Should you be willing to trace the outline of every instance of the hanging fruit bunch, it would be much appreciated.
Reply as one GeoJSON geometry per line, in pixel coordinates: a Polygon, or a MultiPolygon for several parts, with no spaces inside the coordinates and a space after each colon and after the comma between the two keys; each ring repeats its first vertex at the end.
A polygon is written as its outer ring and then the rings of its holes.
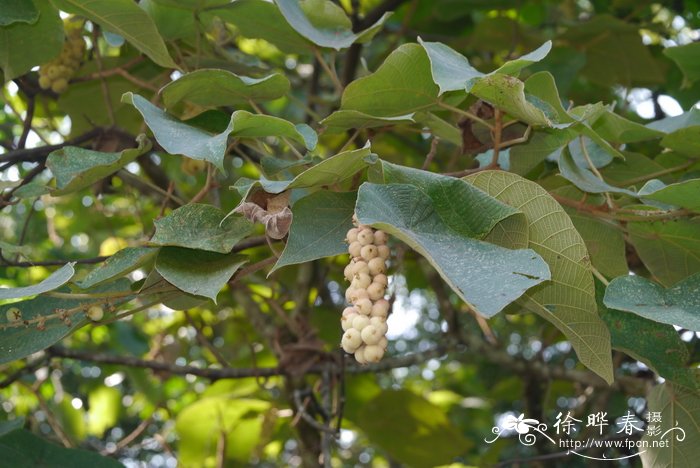
{"type": "Polygon", "coordinates": [[[390,307],[389,303],[384,297],[388,283],[386,272],[386,263],[390,255],[390,248],[386,245],[388,236],[385,232],[360,224],[353,218],[355,226],[348,231],[346,239],[351,260],[343,272],[350,285],[346,291],[346,299],[351,305],[345,308],[342,314],[341,323],[344,333],[341,340],[341,347],[348,353],[353,354],[357,362],[361,364],[378,362],[384,355],[387,345],[386,335],[388,328],[386,323],[390,307]]]}
{"type": "Polygon", "coordinates": [[[42,89],[49,89],[58,94],[66,91],[69,81],[78,69],[81,63],[86,47],[82,35],[82,22],[78,22],[68,20],[64,22],[64,28],[66,36],[62,51],[59,56],[47,63],[42,65],[39,70],[39,84],[42,89]]]}

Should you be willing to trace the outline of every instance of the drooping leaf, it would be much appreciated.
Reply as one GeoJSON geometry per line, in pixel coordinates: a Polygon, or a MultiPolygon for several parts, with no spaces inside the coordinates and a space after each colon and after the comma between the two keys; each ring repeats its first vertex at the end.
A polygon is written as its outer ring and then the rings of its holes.
{"type": "Polygon", "coordinates": [[[226,70],[218,69],[200,69],[184,75],[178,79],[167,84],[161,91],[165,107],[170,110],[183,101],[207,108],[212,108],[237,105],[252,100],[256,101],[276,99],[285,95],[290,86],[289,80],[283,74],[276,73],[260,78],[252,78],[245,76],[240,76],[226,70]]]}
{"type": "Polygon", "coordinates": [[[404,123],[414,123],[414,113],[392,117],[380,117],[369,115],[365,113],[353,110],[341,110],[333,113],[328,117],[319,122],[330,129],[340,129],[340,130],[352,128],[369,128],[393,125],[404,123]]]}
{"type": "Polygon", "coordinates": [[[378,158],[372,153],[368,142],[363,148],[343,152],[322,161],[298,175],[293,180],[272,181],[262,177],[258,180],[240,178],[232,188],[236,189],[243,197],[253,189],[259,187],[271,194],[278,194],[288,189],[317,187],[336,184],[351,177],[356,173],[375,163],[378,158]]]}
{"type": "Polygon", "coordinates": [[[122,276],[130,272],[149,261],[157,252],[157,249],[146,247],[128,247],[119,251],[110,257],[101,265],[91,271],[82,281],[78,282],[79,286],[84,289],[90,288],[113,278],[122,276]]]}
{"type": "Polygon", "coordinates": [[[338,50],[349,47],[353,43],[370,37],[380,29],[391,13],[385,13],[369,28],[356,34],[352,30],[352,24],[340,7],[327,0],[304,0],[300,2],[296,0],[275,0],[277,7],[291,27],[304,37],[318,46],[332,48],[338,50]],[[305,9],[303,2],[309,4],[305,9]]]}
{"type": "Polygon", "coordinates": [[[39,12],[32,0],[4,0],[2,11],[0,11],[0,27],[9,25],[17,22],[33,24],[39,19],[39,12]]]}
{"type": "MultiPolygon", "coordinates": [[[[59,54],[63,45],[64,35],[63,24],[58,12],[48,0],[34,0],[34,4],[38,10],[39,14],[38,20],[31,24],[23,22],[17,22],[0,27],[0,67],[3,72],[5,81],[21,76],[35,66],[47,62],[59,54]]],[[[3,12],[6,5],[3,3],[3,12]]]]}
{"type": "Polygon", "coordinates": [[[470,184],[462,180],[430,172],[393,164],[383,161],[382,166],[385,183],[408,184],[413,185],[431,199],[435,211],[445,225],[459,234],[468,237],[481,239],[489,233],[502,220],[517,213],[516,210],[492,197],[470,184]]]}
{"type": "Polygon", "coordinates": [[[3,465],[15,467],[35,467],[48,466],[56,468],[72,468],[81,467],[104,468],[121,468],[123,465],[113,458],[102,456],[95,452],[79,449],[68,449],[55,444],[33,434],[26,430],[18,429],[0,436],[0,450],[3,455],[3,465]]]}
{"type": "Polygon", "coordinates": [[[136,48],[145,54],[160,66],[167,68],[177,68],[170,55],[155,25],[147,13],[130,0],[114,0],[107,2],[97,2],[93,0],[52,0],[58,8],[64,11],[85,17],[110,32],[120,35],[136,48]]]}
{"type": "Polygon", "coordinates": [[[607,308],[603,302],[606,287],[596,280],[596,300],[603,319],[610,330],[613,348],[617,349],[642,362],[664,378],[685,386],[689,388],[697,388],[700,383],[695,375],[695,371],[688,366],[689,354],[687,346],[681,339],[677,331],[670,325],[661,324],[635,314],[607,308]]]}
{"type": "Polygon", "coordinates": [[[631,143],[663,137],[663,132],[627,119],[610,111],[606,111],[596,120],[592,126],[593,130],[603,138],[610,141],[620,143],[631,143]]]}
{"type": "Polygon", "coordinates": [[[682,71],[686,81],[692,83],[700,79],[700,63],[697,58],[700,57],[700,44],[696,43],[691,43],[685,45],[673,47],[667,47],[663,49],[663,53],[674,61],[682,71]]]}
{"type": "Polygon", "coordinates": [[[251,233],[253,225],[241,216],[225,217],[225,213],[210,204],[188,204],[177,209],[165,217],[155,220],[156,231],[149,243],[160,246],[173,246],[204,250],[221,253],[227,253],[231,251],[234,245],[251,233]]]}
{"type": "Polygon", "coordinates": [[[654,387],[647,396],[648,412],[661,412],[661,421],[653,424],[661,429],[659,435],[654,435],[647,433],[643,436],[641,442],[646,444],[644,451],[640,451],[640,457],[645,468],[670,468],[695,465],[700,453],[700,397],[697,391],[666,382],[654,387]]]}
{"type": "Polygon", "coordinates": [[[68,146],[52,152],[47,158],[46,164],[56,178],[56,189],[51,193],[55,196],[65,195],[85,188],[97,181],[114,173],[151,149],[152,143],[143,135],[139,135],[137,139],[138,147],[112,153],[95,151],[79,147],[68,146]]]}
{"type": "MultiPolygon", "coordinates": [[[[468,237],[453,230],[441,218],[433,200],[414,185],[398,184],[380,185],[365,183],[360,188],[355,212],[360,222],[384,230],[403,241],[425,257],[454,291],[479,313],[487,317],[493,316],[524,293],[528,289],[550,278],[547,266],[538,255],[531,250],[510,250],[468,237]]],[[[444,206],[439,211],[446,211],[444,206]]]]}
{"type": "Polygon", "coordinates": [[[318,135],[307,125],[303,124],[295,125],[286,120],[268,115],[260,115],[252,114],[246,111],[237,111],[232,114],[228,126],[222,133],[213,134],[181,122],[140,96],[129,92],[123,95],[122,101],[132,104],[142,115],[160,145],[168,152],[172,154],[180,154],[196,159],[209,161],[223,171],[223,161],[229,135],[240,137],[259,137],[272,136],[287,137],[305,145],[309,149],[315,148],[318,135]]]}
{"type": "Polygon", "coordinates": [[[31,286],[12,288],[0,288],[0,299],[10,299],[27,297],[32,296],[53,290],[58,288],[69,281],[75,273],[74,268],[75,262],[71,262],[66,264],[62,267],[54,272],[48,277],[39,283],[31,286]]]}
{"type": "MultiPolygon", "coordinates": [[[[92,298],[86,299],[68,299],[40,296],[33,299],[0,306],[0,364],[22,358],[53,345],[77,329],[89,322],[84,313],[80,311],[69,316],[67,323],[60,319],[55,311],[59,309],[74,309],[95,304],[96,300],[92,298]],[[6,317],[8,310],[14,308],[20,309],[21,321],[14,323],[8,323],[6,317]]],[[[126,279],[96,288],[93,292],[121,292],[128,291],[129,283],[126,279]]],[[[117,304],[129,297],[111,302],[117,304]]],[[[63,288],[61,292],[67,292],[67,288],[63,288]]]]}
{"type": "Polygon", "coordinates": [[[244,37],[257,38],[263,39],[273,44],[282,51],[288,53],[298,53],[309,52],[310,42],[291,27],[276,5],[265,0],[237,0],[236,2],[222,3],[220,8],[210,10],[204,13],[204,17],[217,16],[227,22],[234,24],[244,37]]]}
{"type": "Polygon", "coordinates": [[[608,285],[605,293],[604,302],[606,306],[615,309],[634,313],[654,321],[678,326],[695,331],[700,331],[700,274],[696,274],[666,289],[651,281],[639,276],[624,276],[616,278],[608,285]]]}
{"type": "Polygon", "coordinates": [[[352,227],[352,215],[354,211],[356,196],[356,192],[341,192],[319,191],[297,201],[292,208],[293,220],[288,240],[282,254],[270,273],[284,266],[312,261],[319,258],[341,254],[347,250],[347,245],[344,241],[347,231],[352,227]]]}
{"type": "Polygon", "coordinates": [[[216,297],[218,293],[226,284],[236,271],[247,261],[245,257],[233,254],[224,254],[178,247],[162,247],[156,260],[156,270],[169,282],[179,289],[188,293],[209,298],[216,302],[216,297]]]}
{"type": "Polygon", "coordinates": [[[472,86],[466,89],[472,94],[490,103],[515,118],[531,125],[546,127],[551,127],[555,114],[550,106],[544,107],[544,101],[537,101],[527,97],[524,91],[525,87],[523,82],[512,76],[501,74],[492,74],[472,81],[472,86]]]}
{"type": "Polygon", "coordinates": [[[218,442],[222,433],[226,436],[224,459],[230,462],[247,462],[258,443],[263,429],[263,413],[271,406],[269,401],[238,397],[234,394],[222,393],[199,399],[185,408],[178,414],[175,426],[179,439],[179,462],[189,466],[216,459],[218,442]]]}
{"type": "Polygon", "coordinates": [[[686,208],[695,211],[700,211],[700,179],[691,179],[668,185],[663,185],[658,189],[651,191],[645,191],[644,188],[640,190],[640,194],[644,193],[642,198],[646,199],[655,200],[670,205],[686,208]]]}
{"type": "Polygon", "coordinates": [[[457,428],[453,426],[443,411],[437,406],[408,390],[384,390],[380,394],[363,404],[355,422],[366,433],[369,438],[399,461],[414,467],[430,467],[449,463],[457,456],[465,452],[471,447],[472,443],[464,438],[457,428]]]}
{"type": "Polygon", "coordinates": [[[589,169],[576,164],[576,163],[567,147],[561,153],[559,157],[559,168],[561,175],[571,182],[578,188],[585,192],[594,193],[619,193],[631,196],[636,198],[636,193],[629,190],[612,186],[599,178],[589,169]]]}
{"type": "Polygon", "coordinates": [[[694,219],[678,219],[671,221],[642,221],[628,222],[627,227],[629,235],[629,240],[634,247],[644,264],[658,282],[667,287],[672,285],[695,273],[700,272],[700,220],[694,219]]]}
{"type": "Polygon", "coordinates": [[[584,242],[571,221],[558,203],[539,185],[513,174],[497,171],[484,171],[465,179],[498,199],[523,212],[529,222],[529,247],[539,254],[549,266],[551,273],[551,280],[527,292],[519,302],[524,307],[538,314],[556,326],[569,339],[581,362],[609,382],[613,381],[613,372],[609,331],[597,312],[593,279],[589,266],[589,259],[584,242]]]}

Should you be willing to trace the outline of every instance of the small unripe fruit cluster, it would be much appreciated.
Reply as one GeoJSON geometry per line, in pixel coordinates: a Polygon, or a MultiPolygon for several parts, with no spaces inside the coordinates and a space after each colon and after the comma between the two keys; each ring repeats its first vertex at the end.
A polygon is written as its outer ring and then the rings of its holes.
{"type": "Polygon", "coordinates": [[[350,354],[354,354],[355,360],[361,364],[377,362],[383,357],[388,344],[386,335],[388,328],[386,323],[390,307],[389,303],[384,297],[388,283],[386,272],[386,262],[390,255],[390,251],[387,245],[387,233],[355,222],[356,227],[351,228],[347,234],[348,250],[352,259],[344,271],[345,278],[351,283],[346,292],[346,299],[351,305],[343,310],[341,324],[344,333],[341,340],[342,349],[350,354]]]}
{"type": "Polygon", "coordinates": [[[49,89],[58,94],[67,90],[68,83],[79,67],[83,57],[86,47],[82,35],[82,26],[66,25],[66,40],[64,43],[62,51],[58,57],[41,66],[39,70],[39,84],[42,89],[49,89]]]}

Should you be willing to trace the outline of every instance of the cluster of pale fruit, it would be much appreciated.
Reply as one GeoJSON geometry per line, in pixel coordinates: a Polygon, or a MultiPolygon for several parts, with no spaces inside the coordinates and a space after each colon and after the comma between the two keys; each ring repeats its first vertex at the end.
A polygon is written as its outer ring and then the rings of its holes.
{"type": "Polygon", "coordinates": [[[345,277],[350,283],[345,295],[351,306],[345,308],[342,314],[341,323],[344,333],[341,340],[342,350],[354,355],[356,361],[362,364],[378,362],[384,355],[388,343],[386,335],[388,328],[386,321],[389,313],[390,304],[384,297],[388,283],[386,272],[386,263],[390,255],[386,233],[358,223],[355,218],[355,226],[348,231],[346,240],[349,244],[350,262],[344,270],[345,277]]]}

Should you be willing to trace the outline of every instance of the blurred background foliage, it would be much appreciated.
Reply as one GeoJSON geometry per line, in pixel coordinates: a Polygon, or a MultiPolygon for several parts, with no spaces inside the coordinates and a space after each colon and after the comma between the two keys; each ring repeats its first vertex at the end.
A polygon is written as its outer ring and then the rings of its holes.
{"type": "MultiPolygon", "coordinates": [[[[98,359],[106,354],[204,368],[267,368],[279,365],[276,345],[286,344],[290,316],[328,351],[337,352],[341,331],[337,322],[343,303],[342,256],[284,268],[267,278],[264,271],[257,271],[219,293],[218,301],[154,306],[108,325],[87,325],[66,338],[55,351],[0,366],[0,419],[7,425],[21,417],[32,432],[60,444],[99,452],[130,466],[313,466],[320,449],[320,432],[296,412],[294,397],[307,398],[307,411],[314,416],[321,383],[319,376],[265,377],[217,380],[98,359]]],[[[700,80],[688,78],[665,50],[700,40],[700,5],[699,1],[591,0],[342,0],[336,3],[350,15],[355,31],[365,28],[386,11],[395,11],[371,42],[326,55],[323,64],[314,49],[293,36],[271,41],[256,24],[275,20],[264,7],[245,15],[217,0],[141,0],[138,5],[151,17],[175,61],[185,70],[214,67],[253,77],[281,71],[292,84],[286,96],[264,103],[264,112],[322,129],[319,121],[338,107],[339,94],[322,65],[335,66],[342,86],[374,70],[401,44],[422,40],[443,42],[467,57],[476,69],[488,72],[552,39],[553,51],[522,76],[545,70],[554,75],[563,102],[575,105],[599,102],[614,104],[616,113],[641,124],[689,111],[700,99],[700,80]]],[[[487,323],[472,316],[418,254],[397,244],[390,287],[396,303],[389,324],[389,358],[425,353],[415,364],[369,373],[345,374],[334,398],[342,399],[342,427],[333,454],[333,466],[515,466],[525,460],[546,465],[589,466],[585,459],[562,456],[543,462],[539,457],[551,447],[526,446],[508,437],[487,445],[492,429],[509,413],[551,422],[558,413],[570,411],[578,417],[604,409],[613,420],[630,409],[642,418],[647,406],[642,392],[629,385],[604,386],[566,377],[578,365],[571,347],[552,326],[528,314],[500,314],[487,323]],[[431,352],[452,342],[458,335],[477,347],[452,347],[446,355],[431,352]],[[550,378],[536,367],[525,362],[563,370],[550,378]]],[[[67,197],[50,197],[33,191],[50,178],[40,173],[17,203],[4,207],[0,216],[0,239],[10,244],[27,246],[26,258],[62,262],[110,255],[127,246],[140,245],[154,233],[154,221],[172,208],[164,192],[185,200],[196,196],[207,179],[206,172],[184,173],[180,158],[156,148],[115,175],[67,197]]],[[[4,84],[0,109],[0,142],[8,153],[22,137],[29,148],[62,143],[100,126],[118,128],[95,139],[95,149],[116,152],[132,145],[135,134],[146,130],[139,112],[119,99],[128,90],[154,100],[158,89],[180,75],[145,58],[133,45],[88,23],[84,34],[90,48],[99,47],[101,63],[94,55],[81,66],[65,94],[39,91],[34,70],[4,84]],[[23,133],[23,118],[33,112],[31,132],[23,133]],[[120,70],[98,79],[99,70],[120,70]]],[[[240,195],[228,188],[240,177],[256,178],[283,165],[290,146],[280,139],[270,138],[236,148],[225,161],[228,176],[219,173],[205,200],[227,213],[239,203],[240,195]]],[[[413,127],[380,128],[362,131],[382,159],[407,166],[422,167],[431,142],[413,127]]],[[[671,156],[660,156],[657,142],[629,143],[626,151],[649,157],[613,163],[606,174],[621,181],[678,164],[671,156]]],[[[455,120],[447,122],[432,165],[443,173],[470,167],[472,156],[462,154],[462,135],[455,120]]],[[[52,267],[21,264],[21,254],[2,252],[12,265],[0,266],[2,286],[24,286],[45,279],[52,267]]],[[[637,359],[615,352],[617,374],[649,380],[653,373],[637,359]]],[[[32,162],[5,166],[0,153],[0,183],[5,190],[34,169],[32,162]]],[[[321,132],[318,155],[336,154],[350,134],[321,132]]],[[[208,111],[189,121],[203,128],[221,130],[222,111],[208,111]]],[[[611,277],[643,267],[632,251],[621,265],[609,265],[611,277]]],[[[693,332],[681,334],[694,364],[698,362],[698,340],[693,332]]],[[[247,250],[252,262],[268,258],[271,249],[265,244],[247,250]]],[[[548,177],[551,164],[544,161],[528,173],[531,178],[548,177]]],[[[142,281],[150,270],[148,263],[130,274],[131,281],[142,281]]],[[[47,1],[34,1],[41,11],[53,8],[47,1]]],[[[78,264],[78,279],[93,267],[78,264]]],[[[626,456],[625,450],[613,450],[607,456],[626,456]]],[[[234,109],[254,110],[245,102],[234,109]]],[[[619,464],[637,465],[636,458],[619,464]]],[[[186,106],[178,115],[188,118],[186,106]]]]}

